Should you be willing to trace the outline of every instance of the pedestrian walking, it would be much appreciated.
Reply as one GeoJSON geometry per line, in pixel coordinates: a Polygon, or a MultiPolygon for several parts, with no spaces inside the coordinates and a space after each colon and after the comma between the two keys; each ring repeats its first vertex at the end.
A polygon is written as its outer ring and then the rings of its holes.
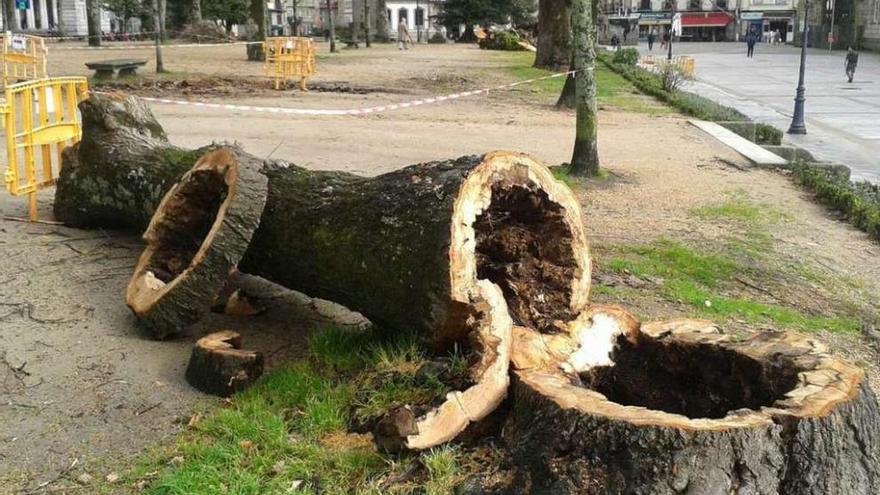
{"type": "Polygon", "coordinates": [[[405,19],[400,19],[398,26],[398,42],[399,50],[408,50],[409,48],[407,44],[408,40],[410,44],[414,44],[410,33],[408,29],[407,24],[405,19]]]}
{"type": "Polygon", "coordinates": [[[757,33],[751,32],[747,37],[746,41],[747,45],[747,58],[753,58],[755,45],[757,42],[757,33]]]}
{"type": "Polygon", "coordinates": [[[851,47],[847,47],[847,53],[845,59],[846,73],[849,83],[853,82],[854,75],[858,62],[858,53],[851,47]]]}
{"type": "Polygon", "coordinates": [[[669,40],[669,35],[668,31],[664,31],[661,37],[661,44],[660,48],[662,49],[666,48],[667,45],[669,40]]]}
{"type": "Polygon", "coordinates": [[[619,50],[620,41],[618,35],[615,33],[616,34],[612,35],[611,42],[612,47],[616,50],[619,50]]]}
{"type": "Polygon", "coordinates": [[[647,39],[648,47],[649,51],[652,51],[655,39],[655,34],[653,30],[648,31],[647,39]]]}

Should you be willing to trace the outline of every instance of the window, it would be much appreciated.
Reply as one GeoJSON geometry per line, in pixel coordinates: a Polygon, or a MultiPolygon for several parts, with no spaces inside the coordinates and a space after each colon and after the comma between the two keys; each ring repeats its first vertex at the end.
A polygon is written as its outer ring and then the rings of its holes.
{"type": "Polygon", "coordinates": [[[416,9],[415,14],[415,26],[420,27],[424,26],[424,9],[420,7],[416,9]]]}
{"type": "Polygon", "coordinates": [[[389,25],[392,23],[392,13],[391,9],[386,9],[386,14],[389,25]]]}
{"type": "Polygon", "coordinates": [[[728,8],[728,4],[727,0],[717,0],[715,4],[719,9],[723,10],[727,10],[728,8]]]}
{"type": "Polygon", "coordinates": [[[691,10],[701,10],[702,6],[702,1],[700,0],[689,0],[688,5],[688,9],[691,10]]]}
{"type": "Polygon", "coordinates": [[[880,24],[880,0],[874,0],[873,9],[872,22],[876,24],[880,24]]]}
{"type": "Polygon", "coordinates": [[[408,22],[408,9],[404,8],[400,8],[398,12],[398,22],[408,22]]]}
{"type": "Polygon", "coordinates": [[[651,7],[651,0],[641,0],[640,3],[640,10],[644,11],[648,11],[652,10],[651,7]]]}

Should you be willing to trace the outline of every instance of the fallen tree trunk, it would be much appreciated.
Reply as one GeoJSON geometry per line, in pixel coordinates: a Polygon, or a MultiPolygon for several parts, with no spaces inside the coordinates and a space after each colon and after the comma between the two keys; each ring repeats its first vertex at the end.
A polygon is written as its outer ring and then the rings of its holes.
{"type": "Polygon", "coordinates": [[[56,219],[71,227],[86,228],[102,227],[111,228],[135,228],[141,230],[148,224],[156,207],[166,192],[211,146],[193,150],[187,150],[171,145],[163,129],[147,106],[139,99],[118,95],[94,95],[79,104],[82,121],[83,134],[80,143],[63,150],[62,165],[55,195],[54,210],[56,219]]]}
{"type": "Polygon", "coordinates": [[[525,468],[524,487],[534,493],[586,494],[623,493],[737,493],[778,494],[875,493],[880,482],[880,426],[877,400],[868,387],[861,370],[830,357],[817,342],[787,334],[760,334],[743,341],[723,334],[708,322],[683,321],[645,325],[640,332],[617,332],[613,337],[612,365],[586,365],[575,373],[562,373],[559,356],[579,347],[577,343],[559,344],[528,332],[516,332],[513,412],[504,431],[516,462],[525,468]]]}
{"type": "Polygon", "coordinates": [[[459,345],[469,357],[471,384],[467,389],[452,392],[441,406],[424,411],[402,411],[394,428],[383,422],[380,443],[388,450],[429,448],[452,439],[470,423],[488,415],[506,397],[512,321],[548,332],[568,331],[586,301],[590,280],[590,261],[577,202],[567,188],[555,180],[547,169],[523,154],[499,153],[415,165],[370,179],[337,172],[317,172],[282,163],[264,164],[240,150],[221,148],[204,155],[189,174],[164,197],[145,236],[148,243],[125,297],[143,325],[161,338],[192,322],[193,316],[209,306],[236,259],[243,255],[238,269],[313,296],[335,301],[363,314],[382,329],[416,332],[438,349],[459,345]],[[269,192],[257,230],[252,222],[230,224],[230,209],[238,203],[226,199],[225,191],[243,187],[243,173],[220,180],[191,180],[193,172],[213,170],[218,162],[229,168],[231,160],[240,169],[266,176],[269,192]],[[240,240],[251,239],[231,246],[213,233],[227,231],[240,240]]]}

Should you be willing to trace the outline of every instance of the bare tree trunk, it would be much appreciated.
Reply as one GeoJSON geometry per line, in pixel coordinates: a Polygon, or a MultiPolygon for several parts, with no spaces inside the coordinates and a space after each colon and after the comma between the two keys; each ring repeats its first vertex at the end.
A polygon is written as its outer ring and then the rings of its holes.
{"type": "Polygon", "coordinates": [[[89,37],[88,44],[95,47],[101,46],[101,9],[98,0],[86,0],[87,17],[88,33],[89,37]]]}
{"type": "Polygon", "coordinates": [[[372,0],[364,0],[364,17],[363,22],[365,43],[366,47],[371,47],[371,41],[370,8],[370,4],[372,0]]]}
{"type": "Polygon", "coordinates": [[[366,0],[352,0],[352,15],[351,34],[351,38],[354,43],[357,43],[360,38],[361,26],[361,16],[363,13],[361,2],[366,3],[366,0]]]}
{"type": "Polygon", "coordinates": [[[158,22],[157,29],[159,32],[162,41],[165,41],[166,26],[167,8],[167,0],[158,0],[158,22]]]}
{"type": "MultiPolygon", "coordinates": [[[[164,32],[162,23],[159,23],[159,28],[155,36],[156,62],[156,74],[165,73],[164,66],[162,48],[162,41],[164,32]]],[[[165,0],[152,0],[153,11],[155,16],[159,18],[160,8],[160,3],[165,0]]]]}
{"type": "Polygon", "coordinates": [[[575,80],[577,108],[575,145],[569,171],[572,175],[595,176],[599,171],[599,163],[597,137],[597,114],[595,64],[596,51],[595,38],[596,31],[593,25],[593,7],[589,0],[572,0],[572,17],[573,39],[575,80]]]}
{"type": "Polygon", "coordinates": [[[334,17],[333,13],[331,0],[326,0],[328,15],[329,34],[330,42],[330,52],[332,53],[336,52],[335,33],[334,17]]]}
{"type": "Polygon", "coordinates": [[[65,32],[65,27],[63,17],[63,7],[65,3],[66,5],[66,0],[56,0],[56,11],[57,9],[56,23],[57,29],[60,36],[64,36],[65,32]]]}
{"type": "MultiPolygon", "coordinates": [[[[266,38],[266,3],[262,0],[251,0],[250,7],[250,16],[257,28],[257,32],[248,36],[248,41],[264,41],[266,38]]],[[[258,43],[254,43],[246,45],[247,59],[250,61],[264,61],[264,55],[262,46],[258,43]]]]}
{"type": "Polygon", "coordinates": [[[375,31],[374,35],[375,39],[381,41],[388,41],[388,21],[386,11],[387,11],[386,0],[372,0],[376,2],[373,8],[374,12],[375,31]]]}
{"type": "Polygon", "coordinates": [[[572,0],[539,0],[537,51],[534,66],[556,71],[567,67],[571,59],[571,14],[570,6],[572,0]]]}
{"type": "Polygon", "coordinates": [[[202,21],[202,14],[201,9],[200,0],[191,0],[189,16],[191,24],[197,24],[202,21]]]}

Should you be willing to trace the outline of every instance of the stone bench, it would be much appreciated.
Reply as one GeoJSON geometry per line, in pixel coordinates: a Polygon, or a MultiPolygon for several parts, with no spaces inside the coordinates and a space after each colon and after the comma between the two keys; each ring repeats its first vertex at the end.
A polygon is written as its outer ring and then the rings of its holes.
{"type": "Polygon", "coordinates": [[[117,59],[113,60],[108,60],[93,62],[89,62],[85,64],[89,69],[94,70],[96,79],[112,79],[118,72],[118,77],[131,76],[135,75],[137,68],[144,66],[147,62],[146,60],[126,59],[117,59]]]}

